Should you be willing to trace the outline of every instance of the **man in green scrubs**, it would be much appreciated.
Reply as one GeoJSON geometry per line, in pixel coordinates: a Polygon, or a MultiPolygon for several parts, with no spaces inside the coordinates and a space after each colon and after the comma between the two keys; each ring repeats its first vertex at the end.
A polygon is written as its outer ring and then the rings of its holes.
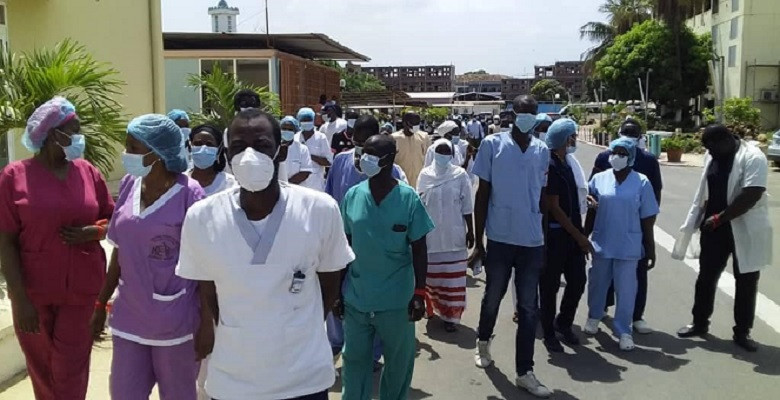
{"type": "Polygon", "coordinates": [[[374,335],[378,335],[383,345],[385,365],[380,382],[380,400],[407,400],[413,372],[415,352],[415,322],[420,320],[424,313],[424,293],[427,264],[426,235],[435,227],[415,190],[392,177],[392,168],[396,152],[395,141],[391,136],[377,135],[366,140],[360,162],[361,169],[369,178],[348,191],[341,205],[345,231],[357,258],[346,272],[349,276],[342,301],[333,312],[344,321],[345,346],[343,353],[344,366],[342,370],[343,400],[369,400],[372,394],[373,348],[374,335]]]}

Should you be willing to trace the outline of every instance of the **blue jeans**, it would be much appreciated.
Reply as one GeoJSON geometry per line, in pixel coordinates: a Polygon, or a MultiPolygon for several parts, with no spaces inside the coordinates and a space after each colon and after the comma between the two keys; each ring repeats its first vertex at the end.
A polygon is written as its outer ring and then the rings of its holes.
{"type": "Polygon", "coordinates": [[[544,246],[534,247],[526,247],[497,242],[488,240],[485,267],[487,283],[482,301],[478,331],[478,340],[487,341],[492,337],[501,302],[507,290],[513,268],[515,272],[514,284],[517,292],[517,303],[518,322],[516,334],[516,371],[518,375],[523,375],[527,372],[533,370],[533,363],[535,335],[538,318],[538,301],[537,290],[543,265],[544,246]]]}

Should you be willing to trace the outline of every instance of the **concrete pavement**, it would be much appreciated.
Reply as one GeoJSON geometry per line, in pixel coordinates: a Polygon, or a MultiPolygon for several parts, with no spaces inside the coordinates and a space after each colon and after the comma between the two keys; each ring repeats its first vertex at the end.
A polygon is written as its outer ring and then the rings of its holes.
{"type": "MultiPolygon", "coordinates": [[[[566,353],[549,355],[540,340],[536,345],[536,374],[542,382],[555,391],[554,399],[748,399],[769,399],[777,397],[777,386],[780,380],[780,332],[763,320],[772,320],[771,315],[758,315],[752,337],[762,344],[758,353],[747,353],[734,346],[731,341],[733,299],[722,290],[718,291],[710,336],[706,339],[681,340],[673,334],[679,327],[689,322],[696,271],[685,263],[673,260],[663,245],[658,245],[658,266],[650,273],[649,296],[646,318],[658,331],[649,335],[636,335],[637,349],[629,354],[620,351],[608,324],[601,324],[601,333],[585,339],[584,345],[566,349],[566,353]]],[[[473,367],[474,340],[481,298],[485,283],[483,275],[468,280],[468,305],[460,331],[447,334],[437,319],[418,323],[418,354],[410,399],[532,399],[514,386],[514,324],[512,320],[511,298],[508,294],[503,302],[492,350],[496,365],[484,371],[473,367]]],[[[657,225],[663,232],[674,235],[685,216],[701,173],[701,168],[662,167],[665,184],[662,212],[657,225]]],[[[101,349],[94,352],[89,399],[107,399],[109,350],[101,349]]],[[[780,272],[775,268],[762,273],[760,290],[771,303],[780,304],[780,272]]],[[[780,171],[770,173],[771,217],[776,228],[775,243],[779,243],[780,215],[780,171]]],[[[0,400],[32,400],[29,381],[25,379],[0,394],[0,400]]],[[[582,143],[576,154],[585,168],[591,166],[599,149],[582,143]]],[[[586,316],[586,295],[584,295],[574,324],[582,325],[586,316]]],[[[340,399],[338,381],[332,390],[331,399],[340,399]]]]}

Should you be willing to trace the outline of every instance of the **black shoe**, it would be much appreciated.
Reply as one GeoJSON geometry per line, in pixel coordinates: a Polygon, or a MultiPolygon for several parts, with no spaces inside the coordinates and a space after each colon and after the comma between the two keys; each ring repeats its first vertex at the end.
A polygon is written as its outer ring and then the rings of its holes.
{"type": "Polygon", "coordinates": [[[557,329],[556,327],[556,331],[561,335],[561,341],[566,344],[570,346],[575,346],[580,345],[581,342],[579,337],[570,329],[572,328],[566,329],[557,329]]]}
{"type": "Polygon", "coordinates": [[[733,340],[736,345],[749,352],[756,352],[758,349],[758,344],[747,334],[736,334],[733,336],[733,340]]]}
{"type": "Polygon", "coordinates": [[[557,338],[553,337],[546,337],[543,342],[548,351],[552,353],[559,353],[564,352],[564,349],[560,342],[557,338]]]}
{"type": "Polygon", "coordinates": [[[698,326],[693,324],[689,324],[682,328],[677,331],[677,336],[681,338],[701,337],[705,336],[708,332],[708,327],[698,326]]]}
{"type": "Polygon", "coordinates": [[[457,331],[458,330],[456,324],[455,324],[451,322],[445,322],[444,325],[444,330],[449,333],[452,333],[457,331]]]}

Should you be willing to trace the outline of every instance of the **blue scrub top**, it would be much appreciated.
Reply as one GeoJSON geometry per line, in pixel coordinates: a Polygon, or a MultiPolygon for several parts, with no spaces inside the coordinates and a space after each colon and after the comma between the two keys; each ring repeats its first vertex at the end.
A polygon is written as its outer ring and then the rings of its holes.
{"type": "MultiPolygon", "coordinates": [[[[354,164],[354,150],[350,150],[341,153],[335,156],[326,181],[325,192],[330,195],[340,204],[349,189],[368,178],[366,175],[357,170],[354,164]]],[[[400,179],[400,168],[394,163],[392,174],[393,178],[400,179]]]]}
{"type": "Polygon", "coordinates": [[[539,205],[542,192],[547,183],[547,174],[550,158],[550,154],[546,144],[534,137],[525,152],[521,151],[520,147],[513,139],[510,132],[502,132],[486,137],[481,143],[472,172],[481,179],[491,183],[491,189],[486,228],[486,234],[489,240],[526,247],[536,247],[544,245],[544,238],[542,228],[542,215],[539,205]]]}
{"type": "Polygon", "coordinates": [[[609,169],[593,176],[589,184],[589,193],[597,199],[598,205],[594,227],[591,239],[597,257],[631,261],[643,259],[644,255],[642,240],[641,220],[659,214],[659,208],[650,181],[643,175],[635,171],[631,171],[625,180],[619,184],[616,180],[613,169],[609,169]]]}
{"type": "MultiPolygon", "coordinates": [[[[650,182],[654,190],[660,193],[663,187],[660,166],[659,162],[652,154],[645,150],[637,148],[635,161],[632,169],[637,172],[646,176],[650,182]]],[[[612,168],[609,161],[610,150],[605,150],[598,155],[594,164],[594,168],[604,171],[612,168]]]]}

